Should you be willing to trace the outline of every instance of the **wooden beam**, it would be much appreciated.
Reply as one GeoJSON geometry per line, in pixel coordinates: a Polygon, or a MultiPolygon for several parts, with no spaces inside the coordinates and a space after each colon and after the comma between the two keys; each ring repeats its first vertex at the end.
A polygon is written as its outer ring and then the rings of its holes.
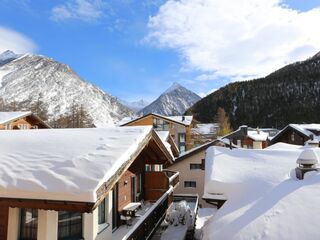
{"type": "Polygon", "coordinates": [[[31,208],[35,209],[52,210],[59,211],[84,212],[92,212],[92,208],[94,204],[94,203],[79,202],[59,201],[44,200],[28,199],[20,199],[4,198],[0,198],[0,206],[6,207],[17,208],[31,208]]]}

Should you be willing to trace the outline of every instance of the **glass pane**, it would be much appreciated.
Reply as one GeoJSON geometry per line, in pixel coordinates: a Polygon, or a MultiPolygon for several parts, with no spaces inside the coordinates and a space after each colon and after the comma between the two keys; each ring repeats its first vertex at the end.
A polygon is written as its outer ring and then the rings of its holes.
{"type": "Polygon", "coordinates": [[[82,238],[82,214],[77,212],[71,212],[61,211],[59,212],[58,223],[58,239],[73,239],[82,238]]]}
{"type": "Polygon", "coordinates": [[[98,223],[101,224],[106,222],[105,217],[105,199],[104,199],[99,206],[98,211],[98,223]]]}
{"type": "Polygon", "coordinates": [[[21,216],[20,235],[20,239],[25,240],[30,240],[37,239],[37,233],[38,217],[38,213],[37,209],[21,209],[21,216]]]}

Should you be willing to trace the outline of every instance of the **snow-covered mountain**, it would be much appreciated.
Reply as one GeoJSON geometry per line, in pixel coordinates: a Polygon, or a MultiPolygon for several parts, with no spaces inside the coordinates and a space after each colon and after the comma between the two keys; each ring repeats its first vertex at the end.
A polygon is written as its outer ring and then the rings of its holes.
{"type": "Polygon", "coordinates": [[[177,115],[184,114],[185,111],[194,104],[201,99],[198,95],[177,83],[173,83],[173,85],[171,86],[163,93],[153,102],[137,113],[140,114],[156,113],[164,115],[177,115]]]}
{"type": "Polygon", "coordinates": [[[145,107],[150,104],[150,103],[142,99],[138,101],[129,102],[124,100],[119,100],[120,102],[121,103],[129,108],[135,112],[137,112],[145,107]]]}
{"type": "Polygon", "coordinates": [[[12,103],[26,103],[31,105],[36,103],[40,100],[43,104],[50,120],[56,119],[69,113],[70,114],[72,106],[81,106],[88,114],[92,120],[95,126],[100,127],[111,125],[123,118],[134,115],[132,111],[120,103],[115,97],[111,96],[95,86],[83,80],[68,66],[45,56],[30,54],[18,55],[12,52],[7,51],[0,55],[0,98],[4,100],[7,104],[12,103]]]}

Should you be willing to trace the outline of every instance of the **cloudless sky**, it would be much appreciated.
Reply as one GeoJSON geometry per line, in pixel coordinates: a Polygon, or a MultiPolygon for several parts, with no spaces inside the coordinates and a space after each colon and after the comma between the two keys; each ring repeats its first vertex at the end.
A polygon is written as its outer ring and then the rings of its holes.
{"type": "MultiPolygon", "coordinates": [[[[31,39],[36,45],[35,53],[45,55],[67,64],[82,78],[93,83],[105,91],[115,96],[128,101],[143,99],[150,101],[154,99],[175,81],[198,93],[205,93],[227,84],[230,80],[225,76],[213,81],[200,81],[195,84],[193,79],[202,73],[196,69],[183,71],[183,58],[176,50],[168,48],[161,48],[149,42],[145,39],[148,33],[148,25],[149,17],[157,14],[160,6],[166,2],[165,0],[108,0],[92,1],[101,7],[98,13],[99,17],[85,20],[74,17],[67,17],[60,19],[54,16],[53,8],[67,9],[71,11],[72,5],[78,0],[69,0],[65,1],[57,0],[53,1],[35,0],[0,0],[0,26],[16,31],[31,39]]],[[[320,2],[316,0],[286,0],[285,4],[292,8],[304,11],[320,6],[320,2]]]]}

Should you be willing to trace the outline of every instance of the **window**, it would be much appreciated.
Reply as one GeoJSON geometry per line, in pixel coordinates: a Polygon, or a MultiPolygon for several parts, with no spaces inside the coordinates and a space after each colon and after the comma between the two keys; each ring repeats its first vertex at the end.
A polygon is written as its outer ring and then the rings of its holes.
{"type": "Polygon", "coordinates": [[[196,182],[194,181],[184,181],[184,187],[187,188],[196,188],[196,182]]]}
{"type": "Polygon", "coordinates": [[[190,170],[193,170],[202,169],[202,164],[196,163],[191,163],[190,166],[190,170]]]}
{"type": "Polygon", "coordinates": [[[178,145],[180,152],[184,152],[186,149],[185,133],[178,133],[178,145]]]}
{"type": "Polygon", "coordinates": [[[106,209],[106,202],[105,204],[106,199],[104,199],[100,204],[98,208],[98,224],[102,224],[106,222],[106,212],[105,207],[106,209]]]}
{"type": "Polygon", "coordinates": [[[81,239],[82,237],[82,214],[77,212],[74,212],[60,211],[58,215],[58,239],[81,239]]]}
{"type": "Polygon", "coordinates": [[[21,209],[21,213],[20,236],[20,240],[30,240],[37,239],[37,235],[38,215],[38,210],[36,209],[21,209]]]}
{"type": "Polygon", "coordinates": [[[26,124],[19,124],[17,125],[20,130],[23,130],[28,129],[28,125],[26,124]]]}
{"type": "Polygon", "coordinates": [[[12,130],[12,125],[10,124],[5,124],[5,130],[12,130]]]}
{"type": "Polygon", "coordinates": [[[155,130],[168,131],[169,129],[169,124],[165,121],[161,119],[155,118],[153,120],[153,128],[154,126],[155,130]]]}

